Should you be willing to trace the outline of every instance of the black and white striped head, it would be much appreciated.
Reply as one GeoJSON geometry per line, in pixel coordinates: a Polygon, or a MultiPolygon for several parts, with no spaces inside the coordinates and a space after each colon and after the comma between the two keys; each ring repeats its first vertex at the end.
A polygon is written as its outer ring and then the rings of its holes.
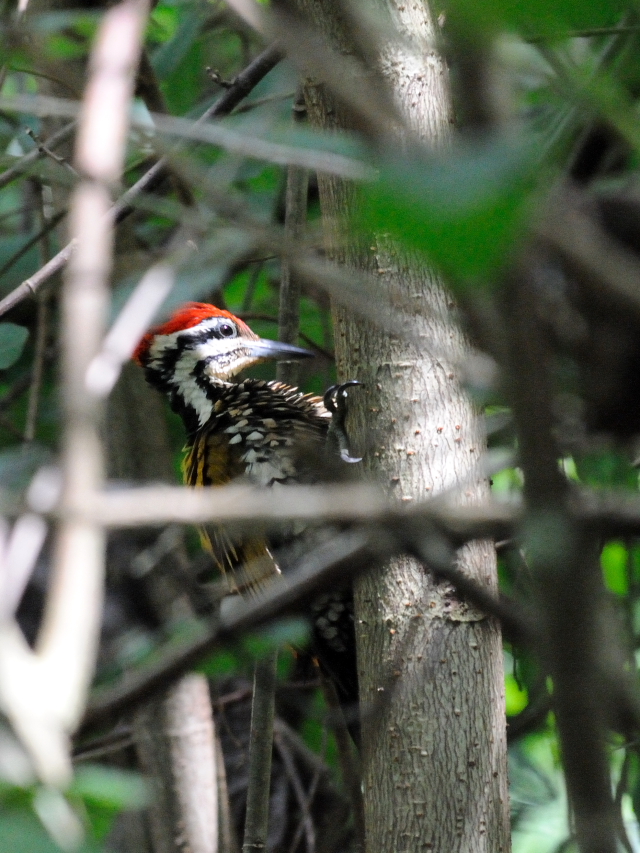
{"type": "Polygon", "coordinates": [[[144,368],[147,380],[154,386],[168,394],[173,409],[181,414],[190,432],[206,423],[212,415],[217,390],[240,372],[265,360],[301,358],[312,355],[309,351],[290,345],[258,337],[244,322],[229,312],[205,303],[188,303],[176,311],[167,322],[153,329],[144,336],[134,353],[134,360],[144,368]]]}

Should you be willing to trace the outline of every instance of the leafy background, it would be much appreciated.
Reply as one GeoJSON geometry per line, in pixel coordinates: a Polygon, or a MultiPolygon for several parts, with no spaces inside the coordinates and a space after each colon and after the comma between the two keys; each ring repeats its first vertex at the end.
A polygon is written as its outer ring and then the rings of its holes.
{"type": "MultiPolygon", "coordinates": [[[[622,153],[618,169],[594,176],[589,188],[593,193],[630,186],[637,177],[639,145],[640,33],[635,8],[622,3],[582,0],[509,2],[452,0],[442,10],[453,44],[489,45],[511,110],[511,122],[487,134],[463,136],[441,153],[398,157],[391,149],[371,156],[380,178],[361,187],[361,228],[390,234],[440,270],[460,299],[492,292],[544,212],[544,199],[571,167],[571,155],[580,136],[599,121],[614,133],[622,153]]],[[[221,297],[231,310],[246,317],[258,335],[276,337],[280,267],[277,251],[248,252],[242,218],[279,226],[284,217],[285,168],[198,143],[184,149],[174,162],[196,196],[199,218],[209,230],[198,254],[182,264],[174,299],[221,297]],[[219,196],[238,205],[243,217],[227,215],[219,196]]],[[[506,710],[510,721],[510,775],[514,851],[524,853],[571,849],[566,796],[550,695],[554,689],[528,652],[505,643],[506,710]]],[[[197,117],[223,90],[205,69],[214,68],[223,80],[232,79],[262,47],[254,35],[221,3],[166,0],[155,5],[147,33],[147,50],[170,116],[197,117]]],[[[56,455],[60,423],[57,371],[57,280],[44,291],[48,307],[44,372],[33,439],[25,443],[24,432],[34,367],[36,302],[28,299],[0,321],[0,482],[3,504],[15,502],[38,466],[56,455]]],[[[49,91],[52,79],[60,96],[67,72],[84,61],[101,15],[83,10],[33,12],[17,27],[11,2],[2,6],[3,97],[49,91]]],[[[64,245],[64,222],[44,235],[55,190],[74,181],[64,166],[46,157],[0,191],[0,298],[6,295],[64,245]]],[[[146,796],[140,778],[112,767],[81,767],[65,803],[89,830],[80,850],[103,850],[110,819],[123,808],[141,808],[146,796]]],[[[113,284],[114,312],[145,268],[166,251],[172,232],[187,216],[174,190],[139,199],[124,262],[116,268],[113,284]]],[[[55,824],[39,788],[15,778],[0,762],[0,837],[6,850],[57,851],[55,824]]],[[[291,109],[297,81],[294,69],[284,61],[251,94],[245,106],[223,122],[251,137],[284,139],[293,145],[326,145],[311,134],[301,139],[291,128],[291,109]]],[[[603,575],[627,650],[629,667],[635,668],[640,637],[640,549],[634,541],[605,542],[601,557],[603,575]]],[[[566,456],[565,471],[577,483],[638,491],[638,471],[629,448],[608,444],[566,456]]],[[[318,355],[300,381],[306,389],[319,392],[334,380],[329,300],[326,291],[307,289],[301,303],[302,344],[317,344],[318,355]]],[[[608,746],[612,773],[631,849],[640,850],[640,748],[613,733],[608,746]]],[[[214,679],[242,678],[250,674],[253,657],[284,641],[299,640],[300,625],[252,638],[242,647],[220,651],[203,668],[214,679]]],[[[28,131],[46,140],[53,122],[24,112],[0,110],[0,171],[8,169],[35,144],[28,131]]],[[[339,783],[335,742],[325,731],[323,700],[318,692],[308,702],[298,728],[311,749],[321,751],[339,783]]],[[[148,130],[131,133],[125,179],[129,185],[141,175],[153,154],[169,147],[148,118],[148,130]]],[[[105,681],[130,662],[153,654],[154,634],[131,628],[99,675],[105,681]]],[[[526,590],[526,563],[501,551],[501,582],[508,595],[526,590]]],[[[516,468],[503,468],[492,477],[495,494],[504,497],[521,492],[521,478],[516,468]]],[[[499,393],[480,382],[470,389],[489,414],[505,410],[499,393]]],[[[317,188],[312,174],[308,226],[310,244],[321,245],[317,188]]],[[[567,359],[559,367],[559,388],[576,395],[575,367],[567,359]]],[[[454,57],[452,69],[461,127],[465,126],[464,78],[458,78],[454,57]]],[[[181,428],[168,412],[176,473],[181,457],[181,428]]],[[[286,649],[279,660],[282,685],[292,680],[296,661],[286,649]]],[[[493,434],[490,447],[515,449],[509,429],[493,434]]],[[[333,141],[336,150],[351,151],[352,140],[333,141]]],[[[148,117],[147,107],[139,98],[135,114],[148,117]]],[[[65,97],[79,96],[73,84],[65,97]]]]}

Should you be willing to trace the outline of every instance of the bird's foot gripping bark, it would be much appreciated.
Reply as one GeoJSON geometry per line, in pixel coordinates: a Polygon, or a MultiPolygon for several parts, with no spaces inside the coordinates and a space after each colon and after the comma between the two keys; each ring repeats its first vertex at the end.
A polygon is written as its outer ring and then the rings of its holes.
{"type": "Polygon", "coordinates": [[[355,457],[351,455],[349,447],[349,440],[345,424],[347,409],[348,388],[364,384],[356,380],[351,380],[346,382],[331,386],[325,393],[323,399],[325,407],[332,415],[330,431],[337,443],[340,457],[345,463],[356,463],[361,461],[361,457],[355,457]]]}

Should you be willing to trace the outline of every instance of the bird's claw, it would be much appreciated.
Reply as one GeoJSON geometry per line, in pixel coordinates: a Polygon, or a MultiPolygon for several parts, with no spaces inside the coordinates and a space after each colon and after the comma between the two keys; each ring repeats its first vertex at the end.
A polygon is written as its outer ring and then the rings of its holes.
{"type": "Polygon", "coordinates": [[[345,425],[347,410],[346,401],[348,397],[348,387],[364,386],[359,380],[350,380],[349,381],[331,386],[324,394],[323,401],[326,409],[332,414],[331,431],[334,435],[338,444],[339,454],[342,460],[347,463],[355,463],[360,462],[362,458],[351,456],[349,449],[349,441],[345,425]]]}
{"type": "Polygon", "coordinates": [[[323,400],[326,409],[333,414],[340,414],[344,420],[346,413],[346,407],[345,402],[348,396],[347,388],[364,384],[357,380],[350,380],[346,382],[334,384],[328,388],[324,395],[323,400]]]}

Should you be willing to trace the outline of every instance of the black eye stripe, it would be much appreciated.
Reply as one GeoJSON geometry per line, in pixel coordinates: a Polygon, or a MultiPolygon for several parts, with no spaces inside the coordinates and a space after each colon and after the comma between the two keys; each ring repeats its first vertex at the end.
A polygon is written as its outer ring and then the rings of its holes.
{"type": "Polygon", "coordinates": [[[220,339],[229,339],[237,336],[237,328],[233,322],[229,320],[221,320],[217,325],[197,331],[188,331],[178,337],[177,341],[178,345],[185,347],[192,347],[201,343],[205,343],[213,338],[220,339]]]}

